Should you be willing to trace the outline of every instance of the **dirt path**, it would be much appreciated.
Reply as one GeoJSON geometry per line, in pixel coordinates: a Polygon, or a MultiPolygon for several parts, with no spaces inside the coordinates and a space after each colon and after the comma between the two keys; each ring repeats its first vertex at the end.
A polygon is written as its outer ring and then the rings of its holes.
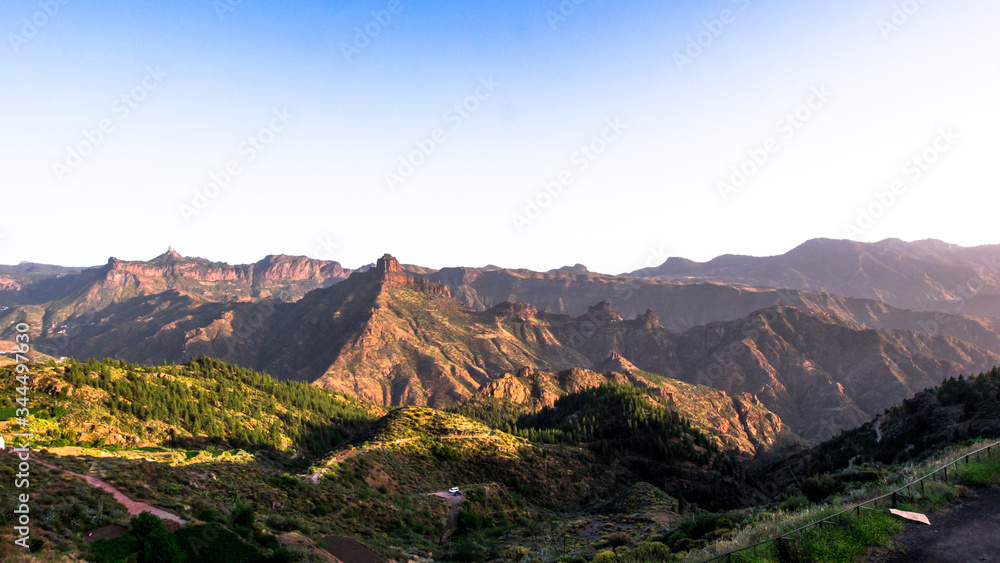
{"type": "MultiPolygon", "coordinates": [[[[414,437],[396,440],[392,442],[383,443],[379,442],[372,444],[365,448],[350,450],[334,457],[329,460],[324,467],[318,468],[310,478],[314,484],[319,484],[323,471],[330,465],[343,462],[347,459],[363,453],[388,446],[404,444],[418,440],[421,438],[414,437]]],[[[469,436],[445,436],[446,439],[481,439],[494,436],[495,432],[469,436]]]]}
{"type": "Polygon", "coordinates": [[[454,495],[446,491],[441,491],[433,493],[429,495],[447,499],[451,502],[451,506],[447,524],[448,532],[452,532],[457,529],[457,522],[458,506],[464,499],[464,495],[454,495]]]}
{"type": "Polygon", "coordinates": [[[871,560],[888,563],[961,562],[1000,561],[1000,487],[977,489],[978,499],[972,499],[950,508],[946,512],[928,515],[932,525],[912,524],[896,539],[899,553],[890,554],[886,557],[871,560]]]}
{"type": "Polygon", "coordinates": [[[33,458],[33,462],[53,470],[59,471],[85,480],[90,485],[103,490],[112,494],[116,501],[125,506],[131,516],[136,516],[144,512],[149,512],[162,520],[169,520],[183,525],[187,522],[179,517],[169,512],[159,509],[147,504],[131,500],[113,486],[101,480],[91,476],[82,475],[42,461],[33,458]]]}
{"type": "MultiPolygon", "coordinates": [[[[330,465],[340,463],[347,459],[366,452],[381,446],[381,445],[378,446],[370,447],[348,451],[331,459],[325,466],[318,469],[316,471],[311,477],[312,482],[315,484],[319,484],[323,471],[330,465]]],[[[392,444],[396,444],[412,440],[410,439],[406,440],[398,440],[392,444]]]]}

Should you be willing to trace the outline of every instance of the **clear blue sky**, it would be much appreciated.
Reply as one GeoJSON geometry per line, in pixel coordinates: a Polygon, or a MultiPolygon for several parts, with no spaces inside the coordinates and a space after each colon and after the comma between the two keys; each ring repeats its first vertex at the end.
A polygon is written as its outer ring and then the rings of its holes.
{"type": "Polygon", "coordinates": [[[433,266],[493,264],[544,269],[580,262],[597,271],[615,273],[657,264],[671,254],[702,260],[724,253],[777,254],[815,236],[862,240],[938,238],[964,245],[1000,242],[991,226],[1000,207],[1000,109],[1000,4],[977,1],[631,1],[331,2],[193,1],[178,3],[144,1],[88,3],[75,0],[7,0],[0,8],[3,127],[0,132],[3,214],[0,220],[0,263],[31,261],[76,265],[102,264],[109,256],[148,260],[171,244],[183,254],[242,264],[272,253],[303,254],[358,267],[389,251],[405,262],[433,266]]]}

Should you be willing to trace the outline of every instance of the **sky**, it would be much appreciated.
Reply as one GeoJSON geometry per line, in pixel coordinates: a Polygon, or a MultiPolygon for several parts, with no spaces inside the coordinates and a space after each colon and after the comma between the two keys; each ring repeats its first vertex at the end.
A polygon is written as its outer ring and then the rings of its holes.
{"type": "Polygon", "coordinates": [[[496,265],[544,270],[578,262],[597,272],[618,273],[660,264],[671,255],[703,261],[722,254],[774,255],[818,236],[863,241],[936,238],[965,246],[1000,243],[993,225],[1000,202],[1000,33],[1000,3],[967,0],[659,1],[632,0],[271,2],[248,0],[85,2],[77,0],[6,0],[0,7],[0,102],[5,122],[0,130],[0,263],[37,262],[79,266],[102,264],[109,258],[148,260],[172,246],[182,254],[232,263],[250,263],[270,254],[305,255],[357,267],[389,252],[404,262],[430,267],[496,265]]]}

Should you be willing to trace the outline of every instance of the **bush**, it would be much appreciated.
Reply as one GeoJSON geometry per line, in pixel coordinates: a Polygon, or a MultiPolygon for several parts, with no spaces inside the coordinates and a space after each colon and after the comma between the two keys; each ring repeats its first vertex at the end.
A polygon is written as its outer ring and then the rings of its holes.
{"type": "Polygon", "coordinates": [[[252,533],[254,525],[256,521],[256,517],[254,509],[248,505],[240,504],[233,509],[230,515],[230,522],[234,532],[244,537],[249,537],[252,533]]]}
{"type": "Polygon", "coordinates": [[[452,557],[457,561],[483,561],[486,557],[486,549],[469,538],[464,538],[456,547],[452,557]]]}
{"type": "Polygon", "coordinates": [[[610,534],[607,540],[608,544],[614,547],[617,547],[627,545],[630,541],[630,535],[624,532],[615,532],[610,534]]]}
{"type": "Polygon", "coordinates": [[[673,562],[682,560],[679,556],[673,553],[665,544],[658,542],[644,542],[635,548],[624,552],[619,555],[616,560],[625,563],[673,562]]]}
{"type": "Polygon", "coordinates": [[[291,517],[287,517],[276,515],[272,515],[267,518],[266,522],[268,527],[274,530],[285,532],[296,530],[302,531],[305,527],[299,519],[291,517]]]}
{"type": "Polygon", "coordinates": [[[810,504],[808,499],[806,497],[797,495],[784,500],[778,505],[778,508],[786,512],[792,512],[806,508],[810,504]]]}
{"type": "Polygon", "coordinates": [[[253,536],[254,541],[263,548],[269,550],[275,550],[281,547],[278,539],[274,535],[263,533],[255,533],[253,536]]]}
{"type": "Polygon", "coordinates": [[[210,523],[219,521],[219,515],[217,511],[209,508],[201,511],[197,516],[198,519],[203,521],[207,523],[210,523]]]}
{"type": "Polygon", "coordinates": [[[135,537],[139,563],[173,563],[185,561],[186,557],[179,547],[174,536],[170,534],[163,522],[158,518],[147,512],[142,513],[131,519],[131,534],[135,537]]]}
{"type": "Polygon", "coordinates": [[[523,546],[510,546],[505,549],[503,554],[505,561],[519,562],[526,558],[530,555],[530,550],[523,546]]]}
{"type": "Polygon", "coordinates": [[[823,474],[803,479],[798,487],[810,502],[817,503],[821,502],[835,492],[837,492],[837,487],[833,477],[829,474],[823,474]]]}

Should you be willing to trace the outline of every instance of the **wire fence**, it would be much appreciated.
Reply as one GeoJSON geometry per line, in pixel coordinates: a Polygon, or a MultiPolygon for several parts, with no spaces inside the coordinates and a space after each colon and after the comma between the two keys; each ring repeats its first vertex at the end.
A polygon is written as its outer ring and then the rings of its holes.
{"type": "Polygon", "coordinates": [[[791,536],[817,526],[828,524],[836,525],[845,514],[854,512],[860,517],[862,509],[874,510],[878,508],[880,501],[891,504],[891,508],[896,508],[899,500],[911,498],[911,490],[919,484],[922,498],[924,494],[924,484],[927,479],[934,481],[941,480],[948,482],[948,469],[964,461],[967,466],[972,456],[981,459],[984,452],[987,457],[992,455],[994,448],[1000,454],[1000,440],[984,447],[965,454],[931,472],[900,487],[888,493],[873,498],[840,511],[836,513],[760,542],[705,559],[702,563],[724,560],[728,563],[734,555],[748,551],[755,551],[764,546],[772,545],[779,546],[785,541],[792,541],[791,536]]]}

